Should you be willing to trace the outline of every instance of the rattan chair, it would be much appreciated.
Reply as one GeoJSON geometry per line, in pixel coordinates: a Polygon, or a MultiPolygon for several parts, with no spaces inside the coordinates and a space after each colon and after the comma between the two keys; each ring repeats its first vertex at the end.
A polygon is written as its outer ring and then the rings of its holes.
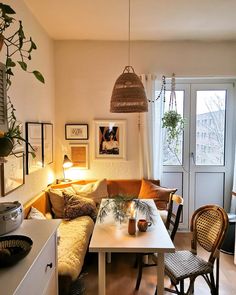
{"type": "MultiPolygon", "coordinates": [[[[165,288],[167,291],[181,295],[190,294],[194,293],[194,283],[196,278],[201,275],[205,280],[210,288],[211,294],[215,295],[219,294],[219,260],[220,248],[227,230],[228,224],[228,217],[224,209],[216,205],[205,205],[196,210],[193,215],[191,221],[191,230],[192,234],[191,251],[177,251],[174,253],[169,253],[165,255],[165,272],[169,277],[173,286],[175,287],[175,290],[165,288]],[[197,246],[200,246],[209,253],[209,257],[208,262],[197,255],[197,246]],[[188,278],[190,282],[187,291],[184,293],[184,280],[188,278]],[[214,265],[216,261],[215,270],[216,275],[214,277],[214,265]]],[[[154,257],[154,261],[156,261],[156,257],[154,257]]]]}
{"type": "MultiPolygon", "coordinates": [[[[170,235],[172,241],[174,241],[175,235],[177,231],[178,228],[181,215],[183,206],[183,199],[180,195],[171,194],[170,196],[170,200],[168,205],[168,209],[167,218],[165,224],[166,227],[170,235]]],[[[144,255],[148,255],[144,253],[138,253],[136,256],[136,265],[138,268],[138,272],[135,289],[138,290],[141,282],[142,276],[143,267],[145,267],[156,266],[156,262],[151,264],[144,264],[143,259],[144,255]]]]}

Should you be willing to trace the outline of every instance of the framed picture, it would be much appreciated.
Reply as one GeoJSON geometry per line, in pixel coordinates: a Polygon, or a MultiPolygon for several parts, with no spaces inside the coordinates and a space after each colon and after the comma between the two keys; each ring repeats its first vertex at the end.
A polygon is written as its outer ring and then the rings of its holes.
{"type": "Polygon", "coordinates": [[[95,138],[95,158],[99,159],[100,158],[126,159],[126,120],[94,120],[95,138]]]}
{"type": "Polygon", "coordinates": [[[18,152],[7,157],[7,162],[1,164],[1,195],[4,196],[10,193],[15,190],[21,186],[25,183],[24,162],[24,153],[22,152],[18,152]]]}
{"type": "Polygon", "coordinates": [[[27,142],[31,145],[30,147],[27,143],[26,145],[26,174],[29,174],[42,168],[43,166],[43,158],[42,137],[42,132],[43,134],[42,127],[42,123],[32,122],[26,122],[26,138],[27,142]],[[32,147],[35,155],[35,157],[32,156],[31,152],[33,152],[31,148],[32,147]]]}
{"type": "Polygon", "coordinates": [[[71,143],[70,148],[71,153],[70,158],[73,163],[73,167],[84,169],[88,169],[89,168],[88,157],[88,144],[72,144],[71,143]]]}
{"type": "Polygon", "coordinates": [[[42,136],[43,142],[42,146],[43,160],[43,166],[45,166],[53,162],[53,124],[49,123],[42,123],[42,132],[43,132],[42,136]]]}
{"type": "Polygon", "coordinates": [[[88,138],[88,124],[66,124],[65,127],[65,139],[68,140],[87,140],[88,138]]]}

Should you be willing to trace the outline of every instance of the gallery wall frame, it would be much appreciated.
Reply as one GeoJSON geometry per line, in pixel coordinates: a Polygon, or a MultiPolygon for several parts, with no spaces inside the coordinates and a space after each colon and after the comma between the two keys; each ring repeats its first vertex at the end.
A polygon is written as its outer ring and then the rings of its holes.
{"type": "Polygon", "coordinates": [[[94,120],[94,125],[95,147],[95,159],[115,159],[126,160],[126,120],[94,120]]]}
{"type": "Polygon", "coordinates": [[[51,123],[42,123],[42,151],[43,167],[52,163],[53,163],[53,124],[51,123]]]}
{"type": "Polygon", "coordinates": [[[88,140],[89,136],[88,129],[88,124],[65,124],[65,139],[68,140],[88,140]]]}
{"type": "Polygon", "coordinates": [[[73,167],[76,168],[85,169],[89,169],[89,145],[87,144],[74,143],[70,143],[70,158],[73,163],[73,167]]]}
{"type": "Polygon", "coordinates": [[[1,164],[0,170],[1,172],[1,196],[5,196],[22,186],[25,182],[25,178],[24,159],[24,153],[22,152],[18,152],[8,156],[6,162],[1,164]]]}
{"type": "Polygon", "coordinates": [[[27,122],[25,123],[26,129],[26,141],[33,147],[35,155],[34,159],[30,153],[32,150],[31,151],[29,144],[26,144],[26,174],[29,174],[42,168],[43,166],[43,142],[42,137],[43,139],[42,123],[34,122],[27,122]]]}

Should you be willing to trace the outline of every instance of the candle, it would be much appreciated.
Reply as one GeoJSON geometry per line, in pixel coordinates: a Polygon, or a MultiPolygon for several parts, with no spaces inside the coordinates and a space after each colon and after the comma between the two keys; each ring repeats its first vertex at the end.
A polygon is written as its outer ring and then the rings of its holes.
{"type": "Polygon", "coordinates": [[[135,206],[134,202],[132,202],[130,208],[130,218],[131,218],[135,219],[135,211],[134,204],[135,206]]]}

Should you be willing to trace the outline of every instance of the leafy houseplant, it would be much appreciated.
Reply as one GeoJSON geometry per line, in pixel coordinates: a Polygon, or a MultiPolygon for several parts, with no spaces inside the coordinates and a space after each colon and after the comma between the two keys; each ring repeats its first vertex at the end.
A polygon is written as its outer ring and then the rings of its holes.
{"type": "Polygon", "coordinates": [[[40,72],[36,70],[28,71],[28,67],[26,61],[31,59],[32,51],[37,49],[36,45],[33,41],[31,37],[28,40],[25,36],[23,27],[22,22],[23,21],[17,20],[13,17],[16,13],[10,6],[2,3],[0,3],[0,51],[5,45],[6,49],[6,63],[5,61],[6,69],[6,77],[8,88],[11,84],[11,77],[14,76],[13,68],[18,64],[22,70],[33,74],[40,82],[44,83],[44,78],[40,72]],[[18,23],[18,27],[13,34],[11,29],[10,31],[10,27],[14,28],[16,23],[18,23]]]}
{"type": "MultiPolygon", "coordinates": [[[[6,57],[5,65],[6,71],[6,85],[7,91],[12,83],[10,78],[14,75],[13,71],[17,64],[18,64],[23,71],[33,74],[36,79],[43,83],[44,83],[44,78],[42,74],[37,70],[29,71],[28,68],[27,61],[30,61],[32,52],[37,49],[36,45],[33,41],[31,37],[27,39],[24,32],[22,21],[17,20],[13,17],[16,13],[10,6],[0,2],[0,52],[3,46],[5,47],[6,57]]],[[[34,156],[33,149],[31,145],[22,137],[20,125],[17,121],[15,115],[15,109],[8,95],[7,115],[8,115],[7,123],[8,121],[8,130],[4,132],[0,129],[0,158],[8,156],[12,151],[15,145],[24,142],[27,144],[29,144],[32,150],[31,154],[34,156]]]]}
{"type": "Polygon", "coordinates": [[[35,157],[34,149],[33,148],[29,142],[28,142],[22,137],[21,132],[21,125],[16,119],[15,113],[15,109],[9,98],[8,105],[8,111],[10,114],[8,117],[8,125],[9,127],[7,131],[5,132],[0,131],[0,157],[5,157],[9,155],[17,144],[21,145],[23,141],[24,142],[30,146],[31,150],[30,152],[33,157],[35,157]]]}
{"type": "Polygon", "coordinates": [[[165,113],[162,119],[162,127],[166,129],[167,133],[167,141],[168,143],[172,143],[177,141],[184,128],[184,125],[185,121],[179,113],[175,110],[170,110],[166,112],[165,113]]]}

